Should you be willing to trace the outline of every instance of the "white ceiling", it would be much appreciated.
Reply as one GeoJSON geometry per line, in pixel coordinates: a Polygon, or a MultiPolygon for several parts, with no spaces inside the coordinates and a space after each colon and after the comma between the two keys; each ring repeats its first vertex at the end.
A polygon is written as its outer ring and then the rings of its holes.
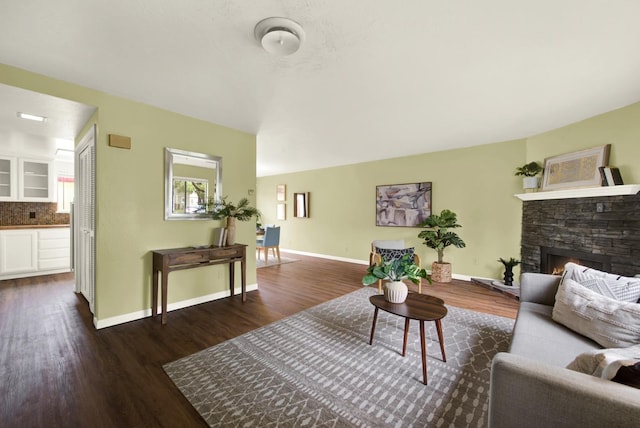
{"type": "Polygon", "coordinates": [[[14,155],[47,157],[51,158],[60,157],[69,158],[68,153],[60,155],[56,153],[58,149],[73,150],[75,138],[95,111],[95,107],[11,86],[0,84],[0,153],[14,155]],[[18,117],[18,112],[42,116],[46,118],[45,122],[37,122],[23,119],[18,117]]]}
{"type": "Polygon", "coordinates": [[[121,0],[99,1],[73,0],[0,1],[0,62],[22,68],[258,135],[258,176],[325,167],[522,138],[640,101],[640,24],[640,1],[634,0],[438,0],[260,0],[121,0]],[[295,55],[275,58],[264,51],[253,37],[254,24],[269,16],[285,16],[304,26],[307,41],[295,55]]]}

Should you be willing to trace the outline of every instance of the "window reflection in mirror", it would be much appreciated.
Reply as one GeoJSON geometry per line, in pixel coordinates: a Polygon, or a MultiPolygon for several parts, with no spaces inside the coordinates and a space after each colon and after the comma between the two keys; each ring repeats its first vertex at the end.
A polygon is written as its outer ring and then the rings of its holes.
{"type": "Polygon", "coordinates": [[[208,195],[208,180],[199,178],[173,177],[173,213],[184,214],[200,213],[205,212],[208,195]]]}
{"type": "Polygon", "coordinates": [[[211,219],[211,215],[206,214],[206,204],[211,199],[218,200],[221,196],[222,157],[176,149],[166,148],[165,153],[165,219],[174,220],[211,219]]]}

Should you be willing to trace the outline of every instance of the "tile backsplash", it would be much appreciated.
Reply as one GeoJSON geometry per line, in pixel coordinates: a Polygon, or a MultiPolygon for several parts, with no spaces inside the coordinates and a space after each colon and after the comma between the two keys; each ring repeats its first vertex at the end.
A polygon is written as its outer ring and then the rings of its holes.
{"type": "Polygon", "coordinates": [[[57,203],[34,202],[0,202],[0,226],[29,225],[45,225],[70,224],[70,213],[57,213],[57,203]]]}

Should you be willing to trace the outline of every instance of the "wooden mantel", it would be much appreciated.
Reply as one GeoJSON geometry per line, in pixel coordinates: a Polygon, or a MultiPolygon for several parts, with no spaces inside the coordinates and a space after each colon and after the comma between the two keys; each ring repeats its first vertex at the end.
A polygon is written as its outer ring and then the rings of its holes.
{"type": "Polygon", "coordinates": [[[513,195],[523,201],[541,200],[594,197],[603,196],[630,195],[637,194],[640,190],[640,184],[634,184],[630,185],[623,185],[573,189],[550,191],[533,192],[513,195]]]}

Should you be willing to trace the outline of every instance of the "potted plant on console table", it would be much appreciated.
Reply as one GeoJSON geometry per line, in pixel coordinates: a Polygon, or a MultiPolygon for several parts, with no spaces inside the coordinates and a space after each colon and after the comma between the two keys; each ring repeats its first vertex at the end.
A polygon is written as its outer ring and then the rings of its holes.
{"type": "Polygon", "coordinates": [[[249,200],[246,198],[241,198],[237,205],[227,201],[227,196],[225,196],[219,201],[210,200],[207,207],[210,212],[212,213],[213,219],[218,220],[226,219],[227,238],[226,245],[231,245],[235,244],[235,234],[236,230],[235,221],[247,221],[254,217],[260,217],[261,215],[259,210],[249,205],[249,200]]]}
{"type": "Polygon", "coordinates": [[[432,267],[431,278],[437,282],[451,282],[451,264],[443,261],[444,248],[453,245],[458,248],[464,248],[466,245],[462,239],[454,232],[449,229],[462,227],[457,222],[457,214],[445,208],[439,215],[435,214],[430,215],[419,227],[427,228],[420,232],[418,237],[423,240],[423,244],[437,251],[437,261],[432,263],[432,267]]]}
{"type": "Polygon", "coordinates": [[[384,292],[385,300],[391,303],[401,303],[405,301],[408,293],[408,289],[406,284],[401,280],[408,279],[415,284],[419,284],[422,278],[426,279],[431,285],[431,279],[424,269],[415,264],[413,260],[413,255],[409,254],[405,254],[400,258],[388,261],[383,261],[379,264],[374,264],[367,269],[367,273],[362,280],[363,285],[368,286],[381,280],[385,280],[384,292]]]}

